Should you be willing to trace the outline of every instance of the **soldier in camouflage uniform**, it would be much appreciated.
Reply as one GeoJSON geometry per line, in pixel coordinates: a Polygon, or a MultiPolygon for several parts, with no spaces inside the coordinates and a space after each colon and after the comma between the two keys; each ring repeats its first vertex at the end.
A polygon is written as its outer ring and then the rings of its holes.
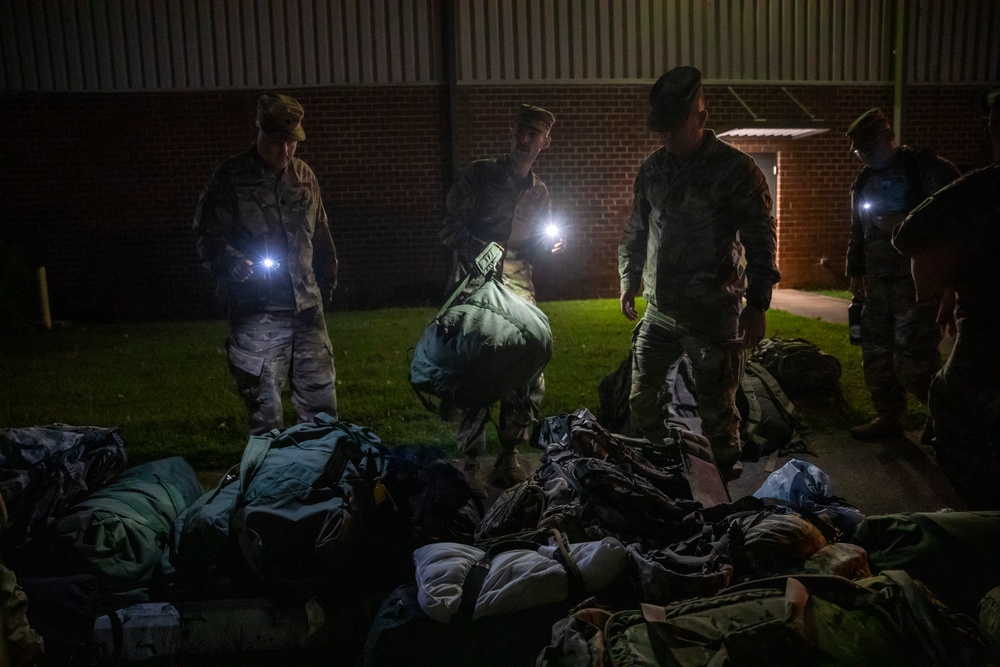
{"type": "Polygon", "coordinates": [[[671,69],[656,82],[650,93],[649,129],[662,134],[663,146],[648,157],[635,178],[633,208],[618,249],[622,313],[631,321],[637,318],[635,299],[642,282],[648,307],[635,332],[630,408],[645,437],[654,442],[668,435],[659,397],[670,367],[686,353],[692,363],[703,433],[711,442],[717,465],[726,480],[740,475],[739,419],[734,398],[743,373],[745,352],[762,340],[773,285],[781,278],[775,266],[776,228],[770,212],[772,201],[764,175],[749,156],[718,139],[713,131],[705,129],[707,118],[699,70],[687,66],[671,69]],[[741,250],[746,249],[746,270],[741,271],[741,250]]]}
{"type": "MultiPolygon", "coordinates": [[[[551,144],[550,130],[555,120],[551,112],[529,105],[519,105],[510,134],[511,151],[499,157],[475,161],[460,175],[447,196],[445,221],[440,234],[443,243],[454,251],[454,266],[451,290],[469,274],[477,256],[492,241],[506,249],[502,264],[502,282],[516,295],[535,304],[532,276],[533,263],[540,253],[559,252],[563,242],[550,243],[544,229],[549,216],[550,206],[548,189],[532,170],[534,159],[551,144]]],[[[526,472],[518,459],[516,447],[527,441],[529,430],[544,394],[544,378],[540,375],[534,382],[505,396],[500,402],[499,429],[501,452],[493,467],[489,482],[497,488],[507,488],[526,478],[526,472]]],[[[478,457],[485,451],[485,426],[490,417],[490,407],[462,411],[458,433],[458,447],[465,455],[464,471],[471,487],[480,494],[485,493],[478,457]]],[[[468,292],[479,286],[470,281],[468,292]]]]}
{"type": "Polygon", "coordinates": [[[226,347],[230,370],[249,413],[250,434],[258,434],[283,426],[282,391],[291,377],[292,401],[300,422],[312,420],[319,411],[338,416],[333,357],[324,314],[337,281],[337,258],[316,175],[306,163],[294,157],[297,143],[306,137],[300,122],[304,114],[301,104],[289,96],[268,93],[260,96],[257,107],[257,141],[248,151],[230,158],[217,168],[198,201],[194,225],[199,255],[216,281],[216,294],[228,307],[229,336],[226,347]]]}
{"type": "Polygon", "coordinates": [[[948,360],[930,384],[929,407],[935,426],[934,450],[936,458],[960,496],[974,510],[1000,510],[1000,348],[997,344],[1000,317],[995,290],[997,258],[1000,251],[1000,89],[984,96],[984,105],[989,109],[988,134],[992,142],[994,164],[969,173],[920,204],[894,232],[893,244],[902,254],[912,257],[912,269],[918,295],[944,293],[938,320],[955,331],[955,341],[948,360]]]}
{"type": "MultiPolygon", "coordinates": [[[[846,269],[852,294],[866,301],[862,316],[862,353],[865,379],[877,416],[873,422],[851,428],[852,437],[865,440],[901,437],[904,431],[902,416],[905,411],[907,391],[926,404],[931,378],[940,366],[941,331],[935,322],[939,302],[937,296],[917,302],[908,261],[891,246],[891,231],[916,204],[956,178],[960,174],[953,164],[929,151],[916,151],[906,146],[898,147],[887,118],[879,109],[871,109],[857,119],[847,131],[852,150],[865,165],[851,189],[852,217],[846,269]]],[[[932,426],[930,421],[920,439],[928,443],[932,435],[932,426]]]]}

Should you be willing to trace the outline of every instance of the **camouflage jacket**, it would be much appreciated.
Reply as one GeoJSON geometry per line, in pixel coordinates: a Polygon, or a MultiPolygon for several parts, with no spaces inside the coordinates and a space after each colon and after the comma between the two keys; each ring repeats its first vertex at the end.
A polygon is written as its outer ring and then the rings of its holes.
{"type": "Polygon", "coordinates": [[[918,203],[959,176],[959,171],[952,163],[928,150],[915,150],[902,145],[889,167],[878,171],[865,166],[851,187],[852,218],[846,272],[848,276],[869,276],[879,278],[910,277],[910,263],[891,246],[892,231],[918,203]]]}
{"type": "Polygon", "coordinates": [[[911,257],[926,249],[939,247],[951,241],[958,243],[958,261],[954,283],[956,295],[956,320],[960,322],[972,316],[978,323],[995,328],[1000,322],[1000,312],[995,291],[997,276],[996,263],[1000,253],[1000,160],[991,165],[968,173],[921,203],[894,231],[893,244],[898,251],[907,257],[911,257]]]}
{"type": "Polygon", "coordinates": [[[328,301],[337,281],[337,258],[317,178],[309,166],[295,157],[280,176],[273,174],[260,160],[254,146],[248,151],[230,158],[218,167],[199,198],[194,221],[199,256],[216,281],[216,296],[224,302],[244,308],[259,310],[304,310],[322,305],[328,301]],[[258,268],[248,280],[239,283],[232,278],[231,270],[237,262],[249,259],[255,263],[269,257],[280,264],[273,269],[258,268]]]}
{"type": "Polygon", "coordinates": [[[509,156],[505,155],[476,161],[466,168],[453,185],[447,196],[445,220],[440,235],[442,242],[455,251],[456,271],[454,278],[468,273],[476,257],[491,242],[498,242],[505,250],[504,277],[528,284],[519,286],[533,292],[529,268],[544,244],[544,225],[550,213],[550,199],[547,187],[533,172],[529,173],[530,185],[522,189],[508,170],[509,156]]]}
{"type": "Polygon", "coordinates": [[[706,130],[704,143],[693,157],[681,162],[661,147],[646,158],[634,182],[632,211],[618,249],[621,291],[634,293],[642,280],[645,298],[655,309],[694,331],[729,333],[737,318],[745,286],[747,302],[766,310],[769,306],[773,286],[781,277],[775,266],[776,228],[770,212],[772,201],[764,175],[749,156],[718,139],[711,130],[706,130]],[[746,269],[744,278],[740,258],[745,248],[746,269]]]}

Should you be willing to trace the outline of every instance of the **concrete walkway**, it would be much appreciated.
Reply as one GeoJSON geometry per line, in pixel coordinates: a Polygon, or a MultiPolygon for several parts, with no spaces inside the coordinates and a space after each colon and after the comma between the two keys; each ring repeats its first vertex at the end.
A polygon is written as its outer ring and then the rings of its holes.
{"type": "Polygon", "coordinates": [[[849,300],[797,290],[789,289],[775,289],[772,297],[771,308],[810,318],[817,318],[827,322],[846,325],[848,321],[848,310],[849,300]]]}

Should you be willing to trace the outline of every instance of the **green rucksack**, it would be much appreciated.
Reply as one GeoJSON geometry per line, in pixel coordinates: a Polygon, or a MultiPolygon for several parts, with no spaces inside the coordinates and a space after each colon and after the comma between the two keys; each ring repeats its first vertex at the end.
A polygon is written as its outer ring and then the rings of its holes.
{"type": "Polygon", "coordinates": [[[879,576],[854,582],[830,575],[799,575],[752,581],[707,598],[695,598],[665,606],[643,605],[641,609],[612,614],[604,626],[606,662],[616,666],[676,665],[686,667],[714,665],[936,665],[997,665],[997,657],[986,645],[979,629],[969,618],[945,608],[903,571],[888,571],[879,576]]]}
{"type": "Polygon", "coordinates": [[[765,368],[777,381],[783,390],[791,397],[822,396],[832,395],[839,391],[839,382],[842,372],[841,364],[837,358],[823,351],[816,345],[806,339],[798,338],[791,339],[767,338],[759,343],[749,355],[749,360],[765,368]]]}
{"type": "Polygon", "coordinates": [[[50,524],[33,553],[45,574],[91,574],[97,579],[103,591],[122,592],[149,585],[157,576],[169,573],[169,542],[175,520],[201,493],[201,487],[191,466],[182,457],[171,457],[126,469],[116,478],[74,505],[50,524]]]}
{"type": "Polygon", "coordinates": [[[268,590],[285,594],[354,591],[383,575],[379,567],[382,558],[391,555],[373,548],[376,513],[393,505],[382,482],[385,470],[384,450],[377,436],[370,429],[338,420],[322,412],[311,422],[301,423],[287,429],[249,438],[240,466],[237,494],[230,517],[229,530],[250,570],[268,590]]]}
{"type": "Polygon", "coordinates": [[[794,414],[795,408],[774,376],[760,364],[748,360],[736,398],[737,405],[741,420],[741,439],[743,446],[742,460],[754,461],[773,452],[787,453],[807,451],[806,428],[800,419],[794,414]]]}
{"type": "Polygon", "coordinates": [[[444,404],[462,408],[476,408],[490,406],[511,390],[528,384],[543,371],[552,354],[552,335],[547,316],[537,306],[516,296],[502,284],[497,269],[504,251],[492,242],[477,259],[477,274],[471,274],[461,283],[425,330],[416,346],[410,368],[410,382],[427,408],[435,411],[425,393],[438,397],[444,404]],[[466,288],[481,280],[482,285],[470,292],[466,288]]]}

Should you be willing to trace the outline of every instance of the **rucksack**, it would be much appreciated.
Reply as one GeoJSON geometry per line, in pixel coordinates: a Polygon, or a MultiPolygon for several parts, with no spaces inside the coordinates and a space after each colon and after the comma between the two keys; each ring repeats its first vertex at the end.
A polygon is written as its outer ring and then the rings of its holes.
{"type": "Polygon", "coordinates": [[[97,580],[103,592],[118,593],[150,585],[154,580],[170,573],[169,542],[175,520],[202,492],[195,472],[182,457],[170,457],[126,469],[116,478],[74,505],[50,524],[45,532],[27,548],[34,560],[34,571],[41,575],[92,574],[97,580]]]}
{"type": "Polygon", "coordinates": [[[749,360],[762,366],[775,378],[782,389],[791,397],[819,396],[836,394],[839,390],[839,382],[842,372],[841,364],[837,358],[823,351],[816,345],[805,339],[799,338],[788,339],[774,338],[766,338],[759,343],[750,354],[749,360]]]}
{"type": "Polygon", "coordinates": [[[72,426],[58,423],[45,426],[0,429],[0,492],[6,503],[8,519],[0,536],[0,548],[6,564],[17,567],[18,552],[25,542],[38,534],[53,517],[60,515],[69,507],[87,494],[100,488],[126,467],[125,444],[118,429],[87,426],[72,426]]]}
{"type": "Polygon", "coordinates": [[[851,540],[868,551],[872,570],[903,569],[919,580],[947,605],[957,611],[975,616],[980,599],[993,587],[1000,586],[1000,571],[996,546],[1000,541],[1000,511],[983,511],[979,512],[917,512],[882,515],[866,517],[855,529],[851,540]]]}
{"type": "Polygon", "coordinates": [[[527,385],[543,371],[552,354],[552,336],[548,318],[537,306],[520,298],[503,285],[498,274],[498,265],[503,253],[499,245],[492,243],[477,258],[477,274],[470,273],[457,287],[445,304],[425,329],[415,348],[410,367],[410,383],[428,410],[436,410],[427,395],[441,399],[442,407],[475,408],[490,406],[511,390],[527,385]],[[466,288],[480,281],[481,285],[469,292],[466,288]]]}
{"type": "Polygon", "coordinates": [[[806,451],[805,426],[794,413],[794,405],[784,392],[776,379],[760,364],[748,360],[737,394],[737,406],[741,419],[742,460],[754,461],[773,452],[784,454],[799,451],[806,451]]]}
{"type": "Polygon", "coordinates": [[[688,667],[721,664],[748,665],[811,665],[815,664],[872,665],[997,665],[997,658],[987,647],[980,631],[968,617],[949,611],[903,571],[886,571],[883,575],[854,582],[831,575],[799,575],[752,581],[730,588],[716,596],[690,599],[665,606],[642,605],[641,609],[615,613],[605,623],[606,664],[617,666],[664,664],[688,667]]]}
{"type": "Polygon", "coordinates": [[[384,450],[378,437],[370,429],[338,420],[322,412],[311,422],[301,423],[287,429],[249,438],[240,466],[239,490],[230,519],[230,530],[249,569],[268,590],[285,595],[356,591],[383,576],[379,565],[392,555],[377,548],[378,526],[377,513],[391,510],[392,502],[381,480],[384,474],[384,450]]]}

